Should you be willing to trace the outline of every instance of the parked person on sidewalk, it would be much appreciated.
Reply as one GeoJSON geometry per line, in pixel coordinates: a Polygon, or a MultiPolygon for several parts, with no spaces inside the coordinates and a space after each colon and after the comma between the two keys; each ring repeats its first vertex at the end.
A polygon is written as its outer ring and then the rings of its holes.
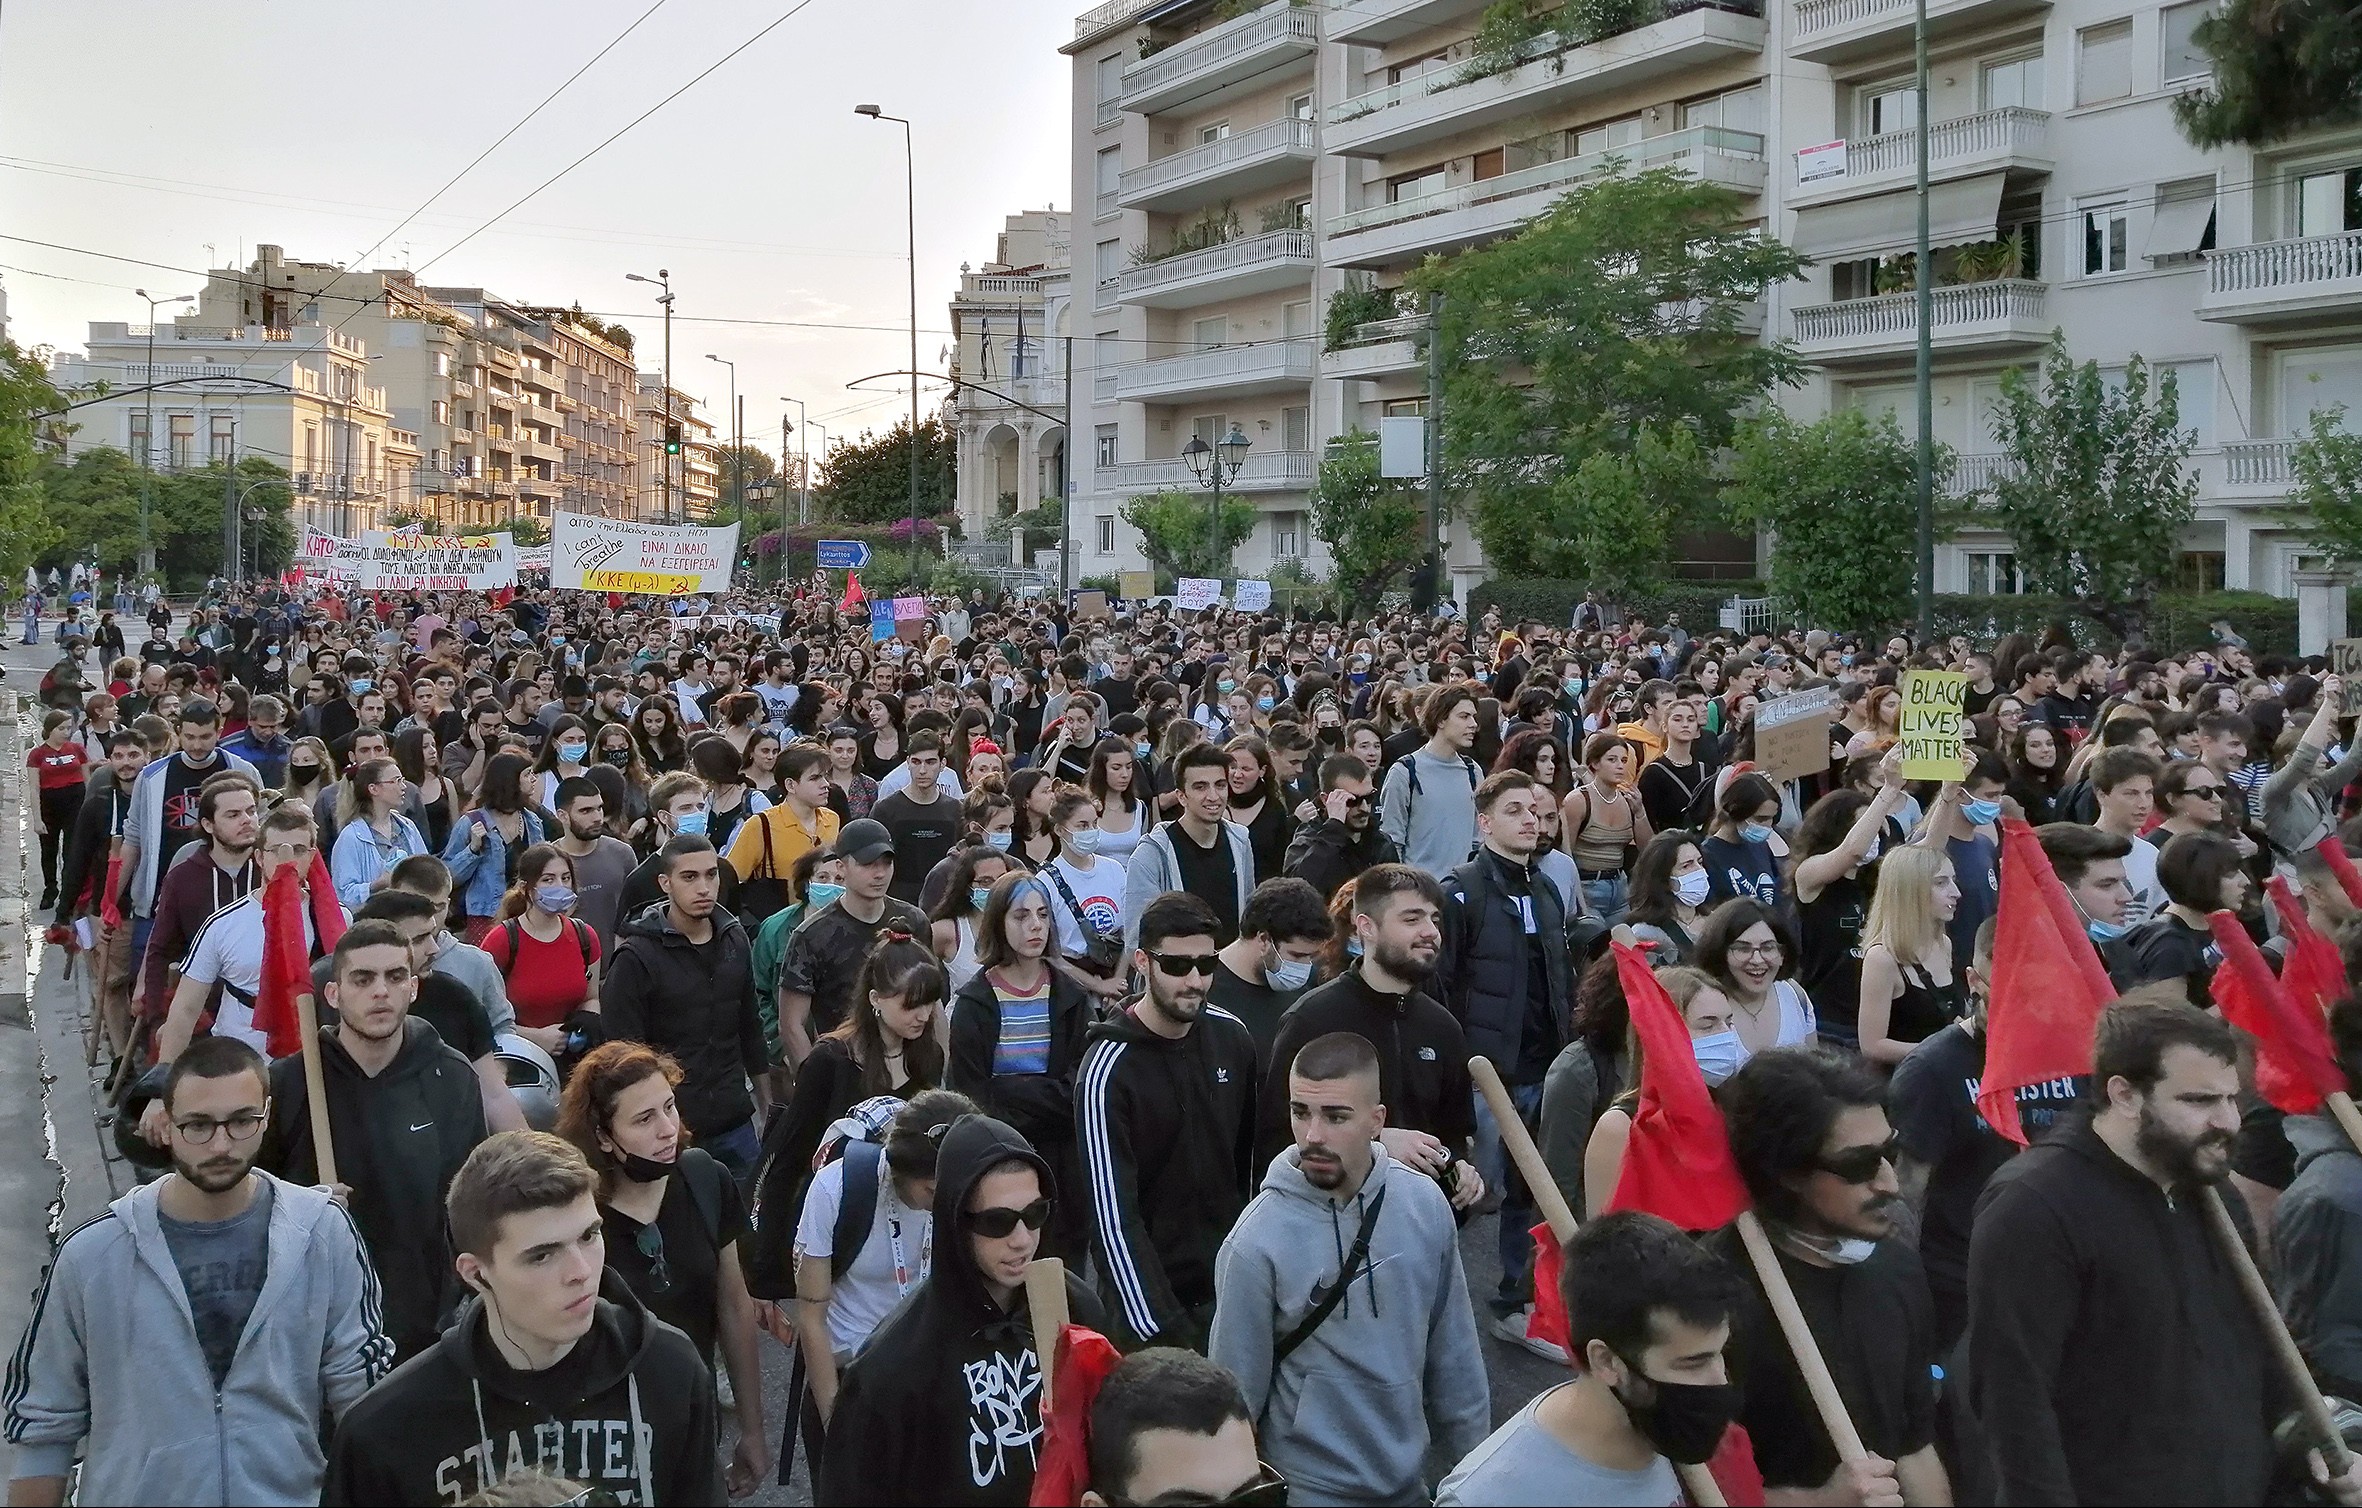
{"type": "Polygon", "coordinates": [[[34,814],[44,884],[38,908],[46,910],[56,906],[59,892],[59,861],[61,846],[69,837],[86,794],[88,763],[86,747],[75,737],[74,713],[60,709],[44,714],[42,739],[26,753],[26,767],[37,772],[38,795],[34,814]]]}

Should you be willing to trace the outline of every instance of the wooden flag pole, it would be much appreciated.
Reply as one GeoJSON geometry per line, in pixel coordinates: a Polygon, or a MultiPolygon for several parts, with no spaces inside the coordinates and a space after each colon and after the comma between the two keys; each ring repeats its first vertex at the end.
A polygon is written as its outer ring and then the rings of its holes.
{"type": "Polygon", "coordinates": [[[1045,1424],[1051,1412],[1053,1380],[1060,1338],[1069,1315],[1064,1266],[1061,1258],[1036,1258],[1028,1265],[1024,1281],[1040,1378],[1039,1413],[1045,1424]]]}
{"type": "MultiPolygon", "coordinates": [[[[1575,1235],[1578,1223],[1537,1146],[1525,1129],[1513,1101],[1491,1060],[1478,1054],[1469,1060],[1469,1071],[1492,1110],[1504,1146],[1525,1179],[1537,1207],[1561,1247],[1575,1235]]],[[[1706,1464],[1673,1463],[1688,1498],[1696,1508],[1726,1508],[1727,1499],[1706,1464]]]]}
{"type": "MultiPolygon", "coordinates": [[[[2230,1260],[2242,1290],[2264,1333],[2272,1358],[2296,1396],[2298,1408],[2332,1478],[2343,1476],[2353,1464],[2316,1383],[2245,1243],[2232,1220],[2217,1188],[2210,1185],[2200,1190],[2200,1200],[2209,1227],[2230,1260]]],[[[2350,1097],[2340,1094],[2349,1117],[2354,1109],[2350,1097]]]]}
{"type": "Polygon", "coordinates": [[[297,1014],[308,1109],[317,1173],[320,1183],[332,1187],[338,1183],[319,1042],[314,996],[308,991],[297,996],[293,1007],[297,1014]]]}
{"type": "Polygon", "coordinates": [[[2362,1114],[2351,1095],[2344,1091],[2332,1091],[2325,1096],[2325,1103],[2334,1118],[2358,1151],[2362,1151],[2362,1114]]]}

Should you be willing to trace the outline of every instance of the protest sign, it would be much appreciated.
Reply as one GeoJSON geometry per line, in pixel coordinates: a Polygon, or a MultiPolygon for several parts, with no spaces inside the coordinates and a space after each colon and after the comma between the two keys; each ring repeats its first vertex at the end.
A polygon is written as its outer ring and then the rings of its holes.
{"type": "Polygon", "coordinates": [[[1266,580],[1252,580],[1242,579],[1234,583],[1232,606],[1239,612],[1259,613],[1269,609],[1272,599],[1271,584],[1266,580]]]}
{"type": "Polygon", "coordinates": [[[488,591],[517,585],[517,565],[512,535],[506,534],[451,536],[368,531],[360,542],[355,581],[363,591],[488,591]]]}
{"type": "Polygon", "coordinates": [[[2362,638],[2348,638],[2334,641],[2330,648],[2331,671],[2344,682],[2340,713],[2347,716],[2362,714],[2362,638]]]}
{"type": "Polygon", "coordinates": [[[539,546],[520,549],[517,553],[517,563],[519,571],[549,571],[552,566],[552,547],[546,543],[539,546]]]}
{"type": "Polygon", "coordinates": [[[1123,600],[1140,601],[1155,595],[1155,577],[1153,571],[1123,571],[1118,573],[1118,596],[1123,600]]]}
{"type": "Polygon", "coordinates": [[[1180,609],[1186,611],[1200,610],[1218,605],[1221,599],[1221,583],[1219,579],[1207,578],[1181,578],[1177,584],[1176,602],[1180,609]]]}
{"type": "Polygon", "coordinates": [[[1897,734],[1902,751],[1901,772],[1905,780],[1957,780],[1962,777],[1964,708],[1969,676],[1961,672],[1910,670],[1901,676],[1898,688],[1901,701],[1897,734]]]}
{"type": "Polygon", "coordinates": [[[879,598],[869,604],[872,643],[892,639],[895,635],[894,605],[890,599],[879,598]]]}
{"type": "Polygon", "coordinates": [[[1110,616],[1106,593],[1097,590],[1079,591],[1074,598],[1074,616],[1079,619],[1091,620],[1104,619],[1110,616]]]}
{"type": "Polygon", "coordinates": [[[1821,773],[1830,765],[1830,725],[1839,710],[1839,699],[1834,687],[1822,687],[1781,696],[1758,703],[1755,713],[1755,763],[1767,777],[1778,783],[1821,773]]]}
{"type": "Polygon", "coordinates": [[[672,526],[559,511],[552,520],[552,587],[673,596],[728,592],[737,550],[739,525],[716,528],[672,526]]]}

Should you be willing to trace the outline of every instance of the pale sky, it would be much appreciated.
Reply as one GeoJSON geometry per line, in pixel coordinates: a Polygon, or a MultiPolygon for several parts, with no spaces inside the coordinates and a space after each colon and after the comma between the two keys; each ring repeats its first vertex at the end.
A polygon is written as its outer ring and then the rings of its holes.
{"type": "MultiPolygon", "coordinates": [[[[847,382],[909,362],[903,128],[853,114],[866,101],[915,122],[920,368],[939,371],[960,264],[988,262],[1005,215],[1069,202],[1069,61],[1055,49],[1070,38],[1078,0],[810,0],[778,28],[480,236],[426,266],[487,218],[797,5],[797,0],[665,0],[636,31],[364,264],[420,267],[422,281],[623,317],[638,337],[639,366],[654,371],[663,347],[651,289],[624,274],[672,272],[674,385],[702,398],[724,439],[730,373],[704,354],[737,360],[748,443],[777,452],[783,395],[801,398],[832,436],[890,425],[908,392],[848,392],[847,382]],[[885,328],[796,328],[700,319],[885,328]]],[[[0,239],[0,274],[18,344],[81,348],[91,320],[146,320],[135,286],[161,296],[198,290],[204,267],[244,261],[264,241],[298,259],[350,263],[658,0],[0,0],[0,233],[188,269],[184,274],[0,239]]]]}

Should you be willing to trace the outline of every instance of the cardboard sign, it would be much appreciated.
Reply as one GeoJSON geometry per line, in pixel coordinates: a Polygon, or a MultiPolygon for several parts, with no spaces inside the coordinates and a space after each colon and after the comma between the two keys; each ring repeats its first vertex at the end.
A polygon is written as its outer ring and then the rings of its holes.
{"type": "Polygon", "coordinates": [[[1207,578],[1182,578],[1177,582],[1176,603],[1182,611],[1195,611],[1219,605],[1221,599],[1221,583],[1219,579],[1207,578]]]}
{"type": "Polygon", "coordinates": [[[1086,590],[1075,593],[1073,612],[1076,618],[1089,620],[1106,619],[1111,615],[1106,593],[1099,590],[1086,590]]]}
{"type": "Polygon", "coordinates": [[[1242,580],[1235,582],[1232,605],[1239,612],[1258,613],[1268,610],[1272,600],[1271,584],[1265,580],[1242,580]]]}
{"type": "Polygon", "coordinates": [[[1963,729],[1968,677],[1962,672],[1911,670],[1901,675],[1898,688],[1901,700],[1898,731],[1902,751],[1901,772],[1904,779],[1948,781],[1961,779],[1964,758],[1963,729]]]}
{"type": "Polygon", "coordinates": [[[874,599],[870,605],[870,618],[873,643],[894,638],[896,629],[892,601],[888,599],[874,599]]]}
{"type": "Polygon", "coordinates": [[[559,588],[674,596],[727,593],[736,559],[739,525],[714,528],[663,525],[560,511],[553,517],[551,586],[559,588]]]}
{"type": "Polygon", "coordinates": [[[2330,647],[2330,670],[2344,680],[2341,713],[2347,716],[2362,714],[2362,638],[2349,638],[2334,641],[2330,647]]]}
{"type": "Polygon", "coordinates": [[[1140,601],[1155,595],[1155,577],[1153,571],[1121,571],[1118,576],[1118,594],[1121,599],[1129,601],[1140,601]]]}
{"type": "Polygon", "coordinates": [[[1755,712],[1755,763],[1767,777],[1777,783],[1821,773],[1829,767],[1831,752],[1829,730],[1840,704],[1834,687],[1823,687],[1788,694],[1759,703],[1755,712]]]}

